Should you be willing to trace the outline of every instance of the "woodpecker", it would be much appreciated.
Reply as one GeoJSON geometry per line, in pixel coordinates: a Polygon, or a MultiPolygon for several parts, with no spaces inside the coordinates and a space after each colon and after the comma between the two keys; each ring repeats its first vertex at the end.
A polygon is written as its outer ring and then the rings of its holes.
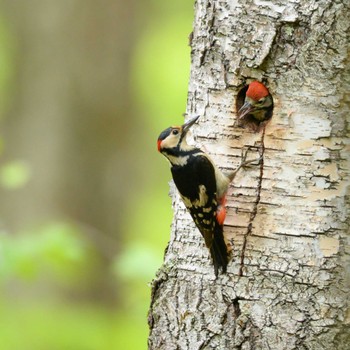
{"type": "Polygon", "coordinates": [[[223,226],[226,215],[225,205],[226,201],[225,197],[230,183],[239,169],[252,161],[243,163],[233,172],[227,175],[220,171],[207,154],[200,149],[189,145],[186,140],[186,135],[193,124],[198,120],[199,116],[196,116],[181,126],[176,126],[170,127],[163,131],[159,136],[157,142],[158,151],[164,155],[170,162],[172,176],[175,184],[185,205],[204,239],[206,245],[210,252],[213,262],[215,275],[218,276],[219,268],[225,273],[227,268],[228,260],[227,248],[224,240],[223,231],[223,226]]]}
{"type": "Polygon", "coordinates": [[[272,116],[273,100],[271,95],[265,85],[258,81],[254,81],[250,83],[246,92],[245,97],[244,103],[238,112],[238,118],[241,120],[249,116],[255,119],[255,121],[259,123],[263,121],[267,120],[272,116]]]}

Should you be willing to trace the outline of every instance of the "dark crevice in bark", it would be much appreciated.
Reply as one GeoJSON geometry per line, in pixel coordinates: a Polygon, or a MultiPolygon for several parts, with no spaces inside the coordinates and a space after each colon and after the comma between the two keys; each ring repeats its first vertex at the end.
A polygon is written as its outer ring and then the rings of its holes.
{"type": "Polygon", "coordinates": [[[212,4],[209,1],[207,5],[208,11],[208,17],[211,13],[211,18],[208,19],[207,27],[208,29],[209,36],[207,45],[202,52],[201,56],[200,57],[200,67],[204,66],[210,53],[212,52],[215,45],[215,39],[214,41],[215,31],[214,33],[215,27],[215,17],[216,13],[215,6],[215,2],[212,4]],[[212,10],[210,12],[209,8],[212,6],[212,10]]]}
{"type": "Polygon", "coordinates": [[[240,307],[239,302],[241,299],[237,297],[238,298],[236,298],[232,300],[232,304],[234,308],[235,317],[236,319],[241,315],[241,311],[240,307]]]}
{"type": "Polygon", "coordinates": [[[247,230],[243,238],[243,242],[240,263],[240,268],[238,274],[239,276],[243,276],[244,262],[247,242],[248,238],[251,234],[254,220],[257,214],[258,207],[260,200],[263,175],[264,167],[264,159],[265,147],[264,142],[266,125],[264,125],[262,129],[261,144],[259,150],[259,154],[261,159],[260,162],[260,172],[257,187],[257,193],[256,198],[253,209],[250,215],[249,224],[248,222],[247,230]]]}

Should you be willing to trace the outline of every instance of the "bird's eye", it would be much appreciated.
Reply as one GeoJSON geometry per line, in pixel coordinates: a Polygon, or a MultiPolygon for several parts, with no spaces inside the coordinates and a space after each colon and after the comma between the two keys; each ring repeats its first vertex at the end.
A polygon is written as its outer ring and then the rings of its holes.
{"type": "Polygon", "coordinates": [[[176,135],[180,132],[176,129],[174,129],[172,132],[173,135],[176,135]]]}

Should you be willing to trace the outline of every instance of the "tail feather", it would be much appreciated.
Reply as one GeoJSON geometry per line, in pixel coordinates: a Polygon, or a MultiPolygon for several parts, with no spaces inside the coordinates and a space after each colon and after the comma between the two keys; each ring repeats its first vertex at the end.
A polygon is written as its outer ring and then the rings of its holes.
{"type": "Polygon", "coordinates": [[[214,233],[212,243],[210,248],[210,252],[213,260],[215,274],[217,278],[219,272],[219,268],[221,268],[223,273],[226,273],[227,269],[228,261],[228,257],[226,244],[224,240],[223,231],[223,226],[219,225],[217,225],[215,230],[214,233]]]}
{"type": "Polygon", "coordinates": [[[196,221],[196,217],[194,217],[195,222],[205,241],[206,246],[210,250],[210,254],[212,258],[216,277],[217,277],[219,273],[219,269],[221,268],[223,273],[226,273],[228,262],[228,257],[227,248],[226,244],[224,240],[223,230],[223,226],[216,220],[212,222],[212,226],[209,229],[199,225],[196,221]]]}

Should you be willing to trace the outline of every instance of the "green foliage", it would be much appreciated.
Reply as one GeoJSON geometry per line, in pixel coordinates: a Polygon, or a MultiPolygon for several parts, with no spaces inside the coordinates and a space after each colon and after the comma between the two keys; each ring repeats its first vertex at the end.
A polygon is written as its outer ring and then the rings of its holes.
{"type": "Polygon", "coordinates": [[[0,265],[0,283],[12,278],[17,278],[27,280],[32,280],[49,271],[53,279],[69,280],[77,275],[82,264],[86,263],[87,255],[87,249],[86,244],[79,234],[79,232],[74,226],[64,223],[51,223],[29,232],[19,234],[14,236],[3,233],[0,236],[0,250],[2,258],[2,262],[0,265]]]}
{"type": "Polygon", "coordinates": [[[160,264],[157,250],[153,247],[146,243],[144,245],[140,242],[136,242],[134,243],[130,243],[122,253],[118,257],[115,262],[115,270],[119,278],[129,281],[139,281],[146,282],[151,280],[154,275],[154,271],[160,264]]]}
{"type": "MultiPolygon", "coordinates": [[[[67,223],[57,222],[48,224],[30,231],[12,236],[4,232],[0,233],[0,283],[4,285],[9,284],[18,288],[24,288],[28,291],[27,298],[16,300],[9,296],[5,288],[1,293],[3,302],[0,302],[0,329],[1,349],[7,350],[20,349],[33,350],[60,349],[85,350],[142,349],[146,348],[147,329],[145,304],[142,304],[143,309],[137,313],[138,317],[134,315],[135,308],[121,311],[108,309],[92,304],[87,304],[52,302],[53,298],[61,297],[51,292],[50,299],[46,298],[41,300],[36,297],[30,297],[31,284],[44,282],[46,286],[51,282],[57,286],[69,283],[70,288],[79,283],[84,272],[89,270],[91,262],[91,247],[77,227],[67,223]],[[17,335],[21,324],[21,337],[17,335]]],[[[125,266],[131,266],[133,262],[127,255],[119,262],[125,266]]],[[[136,302],[140,294],[135,291],[134,296],[134,304],[140,308],[140,303],[136,302]]],[[[141,260],[147,256],[139,249],[141,260]]],[[[128,270],[126,276],[131,276],[128,270]]],[[[151,274],[150,270],[147,275],[151,274]]]]}
{"type": "Polygon", "coordinates": [[[0,184],[4,187],[12,190],[22,188],[29,181],[31,173],[30,168],[28,164],[22,161],[12,161],[7,163],[0,168],[0,184]]]}
{"type": "MultiPolygon", "coordinates": [[[[124,233],[127,238],[122,252],[116,257],[114,265],[114,270],[118,279],[124,282],[121,284],[125,287],[122,290],[125,303],[135,310],[135,312],[145,311],[149,304],[150,292],[148,284],[154,277],[157,270],[162,264],[165,249],[169,240],[171,220],[172,216],[171,201],[166,192],[163,188],[155,188],[153,193],[146,191],[140,195],[129,210],[133,215],[133,219],[125,223],[124,233]],[[139,303],[134,303],[136,299],[139,303]]],[[[164,187],[168,186],[165,180],[164,187]]]]}
{"type": "Polygon", "coordinates": [[[147,329],[146,318],[135,318],[129,313],[122,314],[114,309],[106,309],[89,304],[81,304],[73,303],[61,304],[54,302],[27,303],[10,301],[0,304],[0,337],[2,350],[48,350],[117,350],[121,349],[125,350],[146,349],[147,329]]]}
{"type": "MultiPolygon", "coordinates": [[[[112,309],[106,310],[94,303],[80,305],[75,299],[68,303],[67,295],[79,294],[79,288],[88,274],[93,276],[96,265],[94,248],[82,232],[74,225],[61,221],[42,224],[38,227],[11,234],[0,232],[0,309],[0,329],[1,349],[8,350],[24,349],[29,350],[63,349],[82,350],[145,349],[147,334],[146,314],[149,303],[150,289],[148,285],[163,260],[163,253],[169,239],[171,216],[171,202],[167,195],[167,178],[163,177],[163,170],[167,171],[164,160],[159,157],[154,164],[150,159],[147,164],[154,173],[141,191],[136,194],[130,194],[129,203],[125,203],[125,219],[123,230],[123,244],[111,267],[117,280],[119,301],[124,306],[116,310],[112,309]],[[12,291],[19,292],[20,300],[8,298],[12,291]],[[162,184],[158,181],[161,176],[162,184]],[[162,174],[158,175],[161,168],[162,174]]],[[[143,137],[152,137],[163,128],[182,120],[181,114],[185,111],[190,62],[190,49],[187,44],[188,36],[192,29],[192,4],[186,0],[170,3],[154,0],[147,4],[147,16],[150,20],[139,39],[135,48],[130,70],[130,83],[139,118],[148,125],[143,137]]],[[[0,97],[1,101],[0,112],[3,111],[5,95],[8,91],[13,68],[11,37],[0,16],[0,97]]],[[[0,166],[0,186],[7,190],[22,189],[35,175],[28,162],[15,160],[0,166]]],[[[144,140],[138,138],[134,146],[140,149],[144,140]]],[[[2,141],[0,137],[0,155],[2,151],[2,141]]],[[[96,202],[96,210],[103,208],[96,202]]],[[[147,154],[144,158],[153,158],[147,154]]]]}

